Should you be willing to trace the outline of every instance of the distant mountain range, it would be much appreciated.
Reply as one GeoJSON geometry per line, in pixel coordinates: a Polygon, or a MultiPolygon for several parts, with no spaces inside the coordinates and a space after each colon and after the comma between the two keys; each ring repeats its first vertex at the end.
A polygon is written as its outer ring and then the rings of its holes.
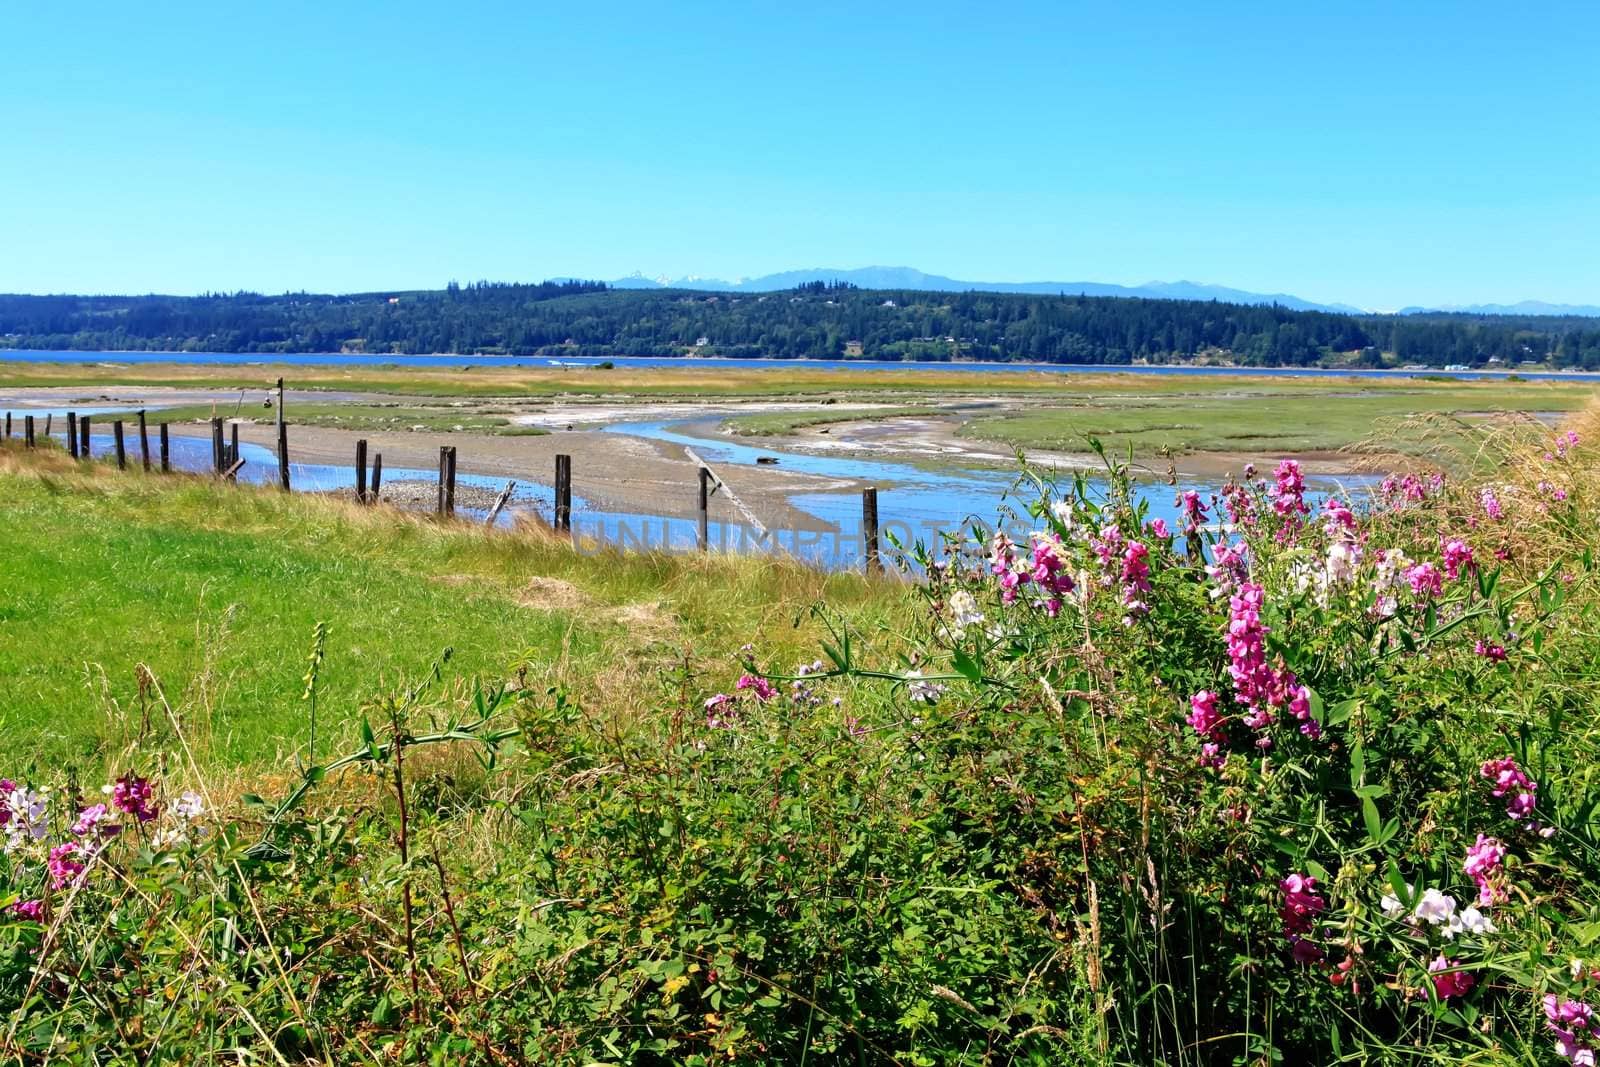
{"type": "Polygon", "coordinates": [[[1490,315],[1534,316],[1563,316],[1600,317],[1600,306],[1556,304],[1530,300],[1512,304],[1449,305],[1437,307],[1406,307],[1396,313],[1400,315],[1443,312],[1490,315]]]}
{"type": "MultiPolygon", "coordinates": [[[[1256,293],[1218,285],[1187,281],[1165,282],[1155,281],[1135,286],[1083,281],[991,282],[957,280],[907,267],[873,266],[853,269],[821,268],[788,271],[733,281],[708,277],[652,278],[638,272],[610,283],[614,288],[635,289],[676,288],[718,292],[768,292],[786,290],[805,283],[817,281],[845,281],[867,290],[898,289],[922,291],[979,291],[1052,295],[1058,294],[1211,301],[1248,305],[1277,304],[1296,310],[1367,314],[1369,310],[1342,303],[1316,303],[1287,293],[1256,293]]],[[[1442,312],[1533,316],[1600,316],[1600,306],[1562,305],[1533,301],[1509,305],[1491,304],[1482,305],[1403,308],[1398,314],[1442,312]]]]}

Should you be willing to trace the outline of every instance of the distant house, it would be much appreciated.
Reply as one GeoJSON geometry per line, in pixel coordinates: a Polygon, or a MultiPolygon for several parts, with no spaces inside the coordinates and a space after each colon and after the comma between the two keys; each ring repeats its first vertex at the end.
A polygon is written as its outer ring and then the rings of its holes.
{"type": "Polygon", "coordinates": [[[702,347],[706,346],[710,343],[708,337],[702,336],[695,341],[695,347],[702,347]]]}
{"type": "Polygon", "coordinates": [[[844,343],[844,355],[847,357],[859,357],[864,355],[864,346],[862,341],[856,340],[849,340],[844,343]]]}
{"type": "Polygon", "coordinates": [[[396,305],[400,303],[400,298],[396,297],[389,297],[387,303],[391,305],[396,305]]]}
{"type": "Polygon", "coordinates": [[[887,299],[882,302],[882,307],[893,308],[897,306],[895,301],[891,299],[887,299]]]}

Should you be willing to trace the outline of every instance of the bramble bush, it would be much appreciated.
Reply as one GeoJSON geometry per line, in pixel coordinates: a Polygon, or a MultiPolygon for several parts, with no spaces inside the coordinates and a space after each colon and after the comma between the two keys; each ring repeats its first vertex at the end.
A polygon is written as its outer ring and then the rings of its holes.
{"type": "Polygon", "coordinates": [[[893,592],[925,601],[916,633],[861,633],[822,604],[813,609],[832,635],[809,664],[767,663],[750,647],[715,692],[693,653],[657,679],[651,714],[600,714],[525,669],[504,685],[452,684],[447,667],[373,699],[346,756],[303,763],[273,797],[211,798],[173,714],[99,795],[65,774],[2,783],[0,1047],[15,1062],[852,1063],[1594,1063],[1600,972],[1600,783],[1596,783],[1596,482],[1578,434],[1565,430],[1545,451],[1503,457],[1489,482],[1459,487],[1431,474],[1387,478],[1367,500],[1312,499],[1292,461],[1208,495],[1180,492],[1178,529],[1150,516],[1118,463],[1101,480],[1032,478],[1025,539],[984,531],[908,550],[927,580],[893,592]]]}

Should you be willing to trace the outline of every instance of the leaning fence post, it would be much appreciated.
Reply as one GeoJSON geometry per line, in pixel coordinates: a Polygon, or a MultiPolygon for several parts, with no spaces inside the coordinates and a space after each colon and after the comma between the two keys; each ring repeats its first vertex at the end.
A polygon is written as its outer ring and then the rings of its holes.
{"type": "Polygon", "coordinates": [[[371,483],[369,491],[369,502],[375,504],[379,501],[382,472],[382,453],[375,453],[372,465],[371,483]]]}
{"type": "Polygon", "coordinates": [[[355,444],[355,467],[356,495],[358,502],[365,503],[367,498],[367,441],[363,439],[358,439],[355,444]]]}
{"type": "Polygon", "coordinates": [[[170,448],[168,423],[162,422],[159,426],[159,446],[160,468],[163,473],[170,473],[170,448]]]}
{"type": "Polygon", "coordinates": [[[124,433],[124,425],[122,420],[113,420],[113,433],[117,466],[119,470],[126,470],[126,457],[124,433]]]}
{"type": "Polygon", "coordinates": [[[47,438],[51,437],[53,420],[53,412],[47,413],[44,431],[44,436],[47,438]]]}
{"type": "Polygon", "coordinates": [[[35,447],[35,417],[27,414],[24,418],[24,441],[25,447],[31,449],[35,447]]]}
{"type": "Polygon", "coordinates": [[[79,458],[80,454],[76,416],[74,412],[67,412],[67,429],[66,436],[70,456],[75,460],[79,458]]]}
{"type": "Polygon", "coordinates": [[[708,467],[700,466],[698,470],[698,480],[697,539],[699,551],[708,551],[709,543],[708,510],[711,473],[708,467]]]}
{"type": "Polygon", "coordinates": [[[863,512],[862,529],[867,572],[875,574],[881,573],[882,568],[879,553],[879,531],[877,489],[873,487],[868,487],[863,490],[863,512]]]}
{"type": "Polygon", "coordinates": [[[554,518],[556,531],[571,532],[571,455],[557,454],[556,459],[554,518]]]}
{"type": "Polygon", "coordinates": [[[143,470],[148,473],[151,469],[151,456],[147,425],[147,418],[145,409],[140,409],[137,414],[141,456],[143,470]]]}
{"type": "Polygon", "coordinates": [[[516,482],[509,479],[504,489],[498,497],[487,515],[485,522],[485,527],[492,527],[514,491],[516,482]]]}

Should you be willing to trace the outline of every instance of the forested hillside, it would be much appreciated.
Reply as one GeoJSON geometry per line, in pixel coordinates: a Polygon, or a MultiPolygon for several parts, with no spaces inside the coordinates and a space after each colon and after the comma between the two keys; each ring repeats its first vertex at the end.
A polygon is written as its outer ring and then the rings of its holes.
{"type": "Polygon", "coordinates": [[[1214,302],[1020,294],[871,291],[816,283],[781,293],[755,294],[612,290],[601,283],[570,281],[528,285],[481,283],[438,290],[344,295],[235,293],[192,297],[0,296],[0,348],[223,351],[230,352],[508,353],[522,355],[709,355],[788,358],[949,359],[1107,364],[1216,358],[1254,366],[1307,365],[1322,362],[1456,364],[1551,362],[1560,367],[1600,368],[1600,321],[1590,319],[1456,315],[1356,316],[1214,302]]]}

